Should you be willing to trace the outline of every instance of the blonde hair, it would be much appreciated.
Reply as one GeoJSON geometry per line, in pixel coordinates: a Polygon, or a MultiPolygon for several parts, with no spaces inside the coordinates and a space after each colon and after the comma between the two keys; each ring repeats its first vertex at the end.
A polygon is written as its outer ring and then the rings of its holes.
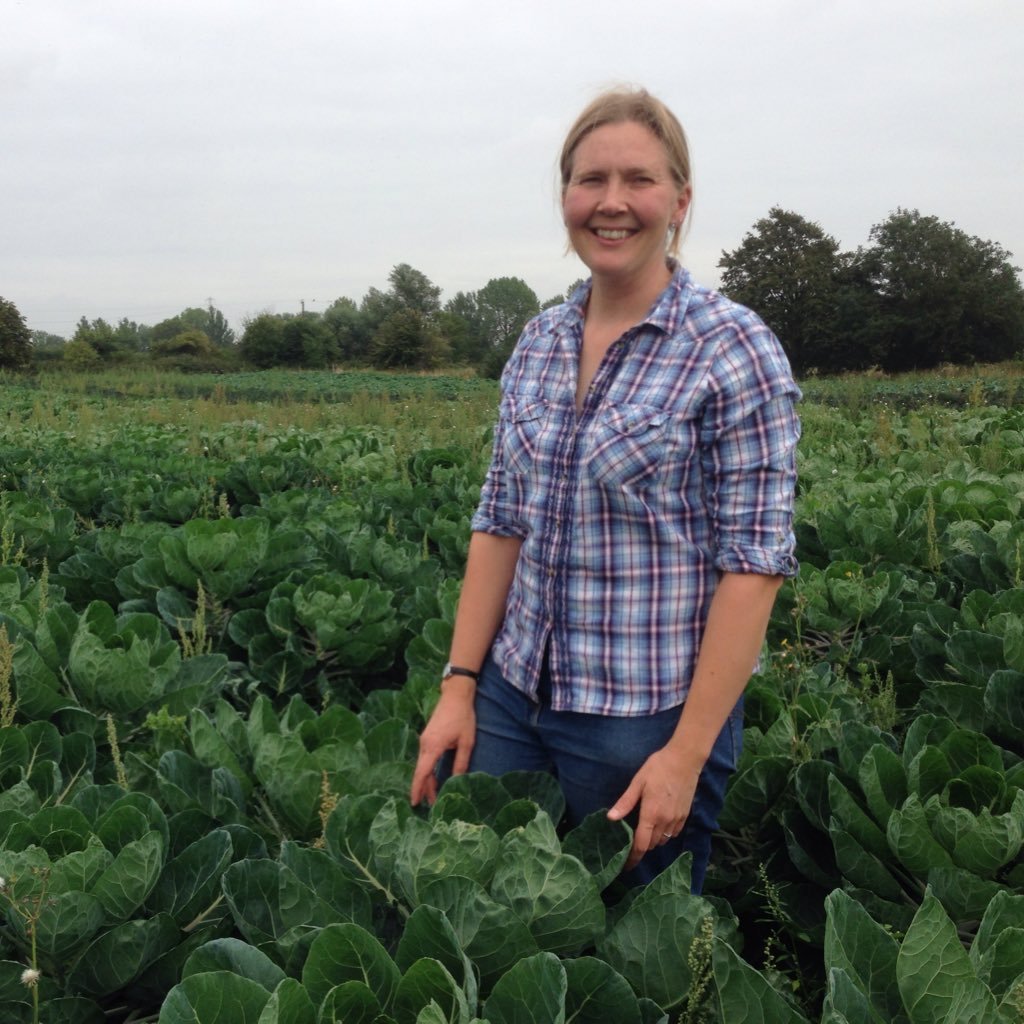
{"type": "MultiPolygon", "coordinates": [[[[688,188],[692,191],[692,177],[689,148],[685,132],[680,122],[666,105],[644,89],[620,87],[601,93],[583,110],[567,133],[559,158],[559,168],[563,198],[571,179],[574,154],[581,141],[594,130],[605,125],[632,122],[640,124],[649,129],[662,144],[666,152],[670,172],[680,190],[688,188]]],[[[670,255],[677,256],[683,232],[679,229],[674,231],[667,247],[670,255]]]]}

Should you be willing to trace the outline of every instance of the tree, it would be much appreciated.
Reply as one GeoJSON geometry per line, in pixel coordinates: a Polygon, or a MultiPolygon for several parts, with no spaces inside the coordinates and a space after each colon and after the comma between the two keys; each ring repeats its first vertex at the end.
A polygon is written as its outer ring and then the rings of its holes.
{"type": "Polygon", "coordinates": [[[199,328],[204,331],[210,339],[213,345],[218,348],[229,348],[233,346],[236,340],[235,333],[221,311],[210,302],[205,311],[206,315],[204,324],[199,328]]]}
{"type": "Polygon", "coordinates": [[[440,302],[441,288],[433,284],[423,273],[402,262],[395,266],[389,275],[389,281],[391,285],[391,295],[397,306],[413,310],[428,317],[440,310],[440,302]]]}
{"type": "Polygon", "coordinates": [[[322,314],[322,321],[331,338],[337,358],[343,361],[353,361],[365,359],[371,333],[368,329],[366,319],[355,302],[351,298],[341,297],[329,305],[322,314]]]}
{"type": "Polygon", "coordinates": [[[528,321],[540,311],[540,303],[535,293],[524,281],[515,277],[503,277],[490,280],[476,295],[477,314],[484,340],[490,349],[500,351],[510,351],[528,321]]]}
{"type": "Polygon", "coordinates": [[[63,347],[62,359],[69,367],[75,370],[82,370],[94,368],[100,364],[100,357],[92,347],[85,341],[79,338],[74,338],[63,347]]]}
{"type": "Polygon", "coordinates": [[[31,333],[31,342],[34,353],[43,351],[52,352],[57,352],[61,351],[68,341],[63,337],[52,333],[41,330],[33,330],[31,333]]]}
{"type": "Polygon", "coordinates": [[[31,362],[32,348],[31,344],[32,336],[24,317],[14,303],[0,297],[0,368],[21,369],[27,368],[31,362]]]}
{"type": "Polygon", "coordinates": [[[306,312],[299,315],[285,319],[282,334],[281,360],[287,365],[302,366],[310,368],[324,368],[331,365],[337,357],[337,349],[330,331],[317,314],[310,312],[306,312]]]}
{"type": "Polygon", "coordinates": [[[430,319],[415,309],[401,308],[389,315],[374,333],[370,345],[370,359],[373,366],[378,369],[402,368],[419,369],[430,369],[441,365],[448,356],[448,348],[443,338],[430,319]]]}
{"type": "Polygon", "coordinates": [[[152,330],[149,326],[134,322],[123,316],[113,330],[115,349],[119,351],[144,351],[148,349],[152,330]]]}
{"type": "Polygon", "coordinates": [[[870,231],[870,246],[859,249],[852,263],[871,294],[863,303],[860,319],[867,325],[882,368],[892,371],[930,368],[943,362],[962,363],[1003,360],[1019,355],[1024,344],[1024,292],[1010,253],[996,243],[971,236],[953,224],[912,210],[898,209],[870,231]]]}
{"type": "Polygon", "coordinates": [[[778,336],[795,370],[799,372],[813,367],[833,368],[832,348],[836,340],[838,289],[844,263],[837,241],[818,225],[793,212],[773,206],[767,217],[758,220],[736,250],[723,253],[718,265],[722,270],[722,289],[730,298],[756,311],[778,336]]]}
{"type": "Polygon", "coordinates": [[[541,307],[536,295],[523,280],[515,277],[504,277],[491,280],[477,292],[459,292],[446,304],[444,314],[447,333],[453,338],[453,351],[457,358],[475,365],[486,375],[493,376],[495,363],[499,373],[527,321],[538,313],[541,307]],[[459,329],[459,321],[466,326],[459,329]]]}
{"type": "Polygon", "coordinates": [[[188,323],[181,313],[154,324],[150,331],[150,344],[154,346],[162,342],[168,341],[187,330],[192,329],[202,329],[193,321],[188,323]]]}
{"type": "Polygon", "coordinates": [[[116,359],[122,352],[118,338],[113,327],[102,318],[97,318],[90,322],[84,315],[79,321],[72,341],[85,343],[101,360],[109,360],[116,359]]]}
{"type": "Polygon", "coordinates": [[[197,329],[188,329],[170,339],[161,339],[152,345],[151,352],[154,357],[172,357],[180,359],[197,359],[211,355],[214,350],[211,341],[205,332],[197,329]]]}
{"type": "Polygon", "coordinates": [[[284,321],[277,315],[265,312],[247,320],[239,347],[240,354],[245,361],[259,368],[267,368],[281,364],[284,345],[284,321]]]}

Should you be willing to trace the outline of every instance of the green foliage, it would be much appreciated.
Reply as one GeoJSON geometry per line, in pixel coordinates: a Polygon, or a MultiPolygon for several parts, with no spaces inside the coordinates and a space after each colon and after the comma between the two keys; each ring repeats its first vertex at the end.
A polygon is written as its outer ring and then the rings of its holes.
{"type": "Polygon", "coordinates": [[[294,364],[287,358],[284,348],[284,321],[279,317],[270,313],[261,313],[246,322],[244,332],[239,345],[240,354],[245,361],[258,368],[294,364]]]}
{"type": "Polygon", "coordinates": [[[429,369],[441,365],[447,353],[446,343],[431,321],[414,308],[400,308],[389,314],[380,324],[371,338],[368,353],[370,362],[376,369],[409,368],[429,369]]]}
{"type": "Polygon", "coordinates": [[[1024,335],[1024,291],[1010,253],[996,243],[971,236],[951,223],[900,208],[871,229],[869,244],[853,253],[839,253],[837,242],[817,225],[775,206],[745,237],[738,249],[722,253],[723,287],[731,297],[757,311],[776,332],[796,369],[830,372],[876,367],[889,372],[1008,359],[1019,356],[1024,335]]]}
{"type": "Polygon", "coordinates": [[[812,368],[832,370],[845,368],[847,364],[836,359],[837,306],[840,275],[843,262],[837,241],[815,224],[792,212],[773,206],[767,217],[760,219],[735,250],[723,253],[718,265],[722,270],[722,288],[730,298],[757,311],[778,335],[796,372],[802,373],[812,368]]]}
{"type": "Polygon", "coordinates": [[[685,859],[641,893],[623,893],[616,879],[629,849],[629,829],[599,814],[568,830],[558,783],[544,774],[449,779],[432,809],[409,807],[407,794],[418,730],[436,698],[436,676],[447,655],[472,512],[488,456],[495,392],[486,382],[390,375],[268,373],[214,378],[66,378],[60,387],[8,383],[0,462],[0,997],[13,1016],[90,1021],[126,1015],[168,1020],[491,1022],[541,1019],[709,1024],[714,1020],[893,1022],[1017,1019],[1022,989],[1024,870],[1024,526],[1020,525],[1024,422],[1017,408],[871,408],[866,387],[832,408],[805,403],[797,527],[803,571],[780,594],[760,672],[748,687],[743,757],[731,783],[703,898],[691,896],[685,859]],[[383,409],[396,418],[373,426],[342,426],[383,409]],[[315,401],[328,415],[299,424],[315,401]],[[40,972],[33,989],[19,980],[26,969],[40,972]]]}
{"type": "Polygon", "coordinates": [[[13,302],[0,297],[0,368],[23,369],[30,365],[32,349],[32,336],[23,316],[13,302]]]}
{"type": "Polygon", "coordinates": [[[74,338],[63,347],[62,357],[65,363],[73,370],[80,371],[92,368],[98,365],[101,360],[99,355],[89,342],[81,338],[74,338]]]}
{"type": "Polygon", "coordinates": [[[1024,292],[1008,252],[996,243],[973,237],[954,225],[912,210],[899,209],[871,230],[869,246],[857,252],[855,264],[872,289],[873,299],[867,306],[873,318],[869,328],[885,344],[880,362],[887,369],[927,368],[943,362],[959,363],[1007,359],[1020,353],[1024,327],[1024,292]]]}

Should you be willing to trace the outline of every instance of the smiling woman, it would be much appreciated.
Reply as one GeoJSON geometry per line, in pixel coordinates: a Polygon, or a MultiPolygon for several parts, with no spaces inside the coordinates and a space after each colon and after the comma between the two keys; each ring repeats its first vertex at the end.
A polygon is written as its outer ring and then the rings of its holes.
{"type": "Polygon", "coordinates": [[[478,507],[451,650],[437,708],[422,735],[410,799],[434,801],[439,777],[471,770],[498,775],[518,769],[547,769],[560,780],[570,825],[603,808],[612,820],[628,819],[635,832],[624,881],[646,883],[686,850],[693,856],[691,886],[700,891],[725,787],[741,750],[743,689],[756,664],[774,597],[783,577],[796,574],[792,525],[798,392],[779,342],[755,314],[698,285],[673,257],[691,198],[689,157],[682,127],[665,105],[641,90],[604,93],[582,113],[567,136],[561,158],[563,215],[571,244],[592,274],[567,302],[545,311],[527,325],[503,373],[501,410],[492,461],[478,507]]]}

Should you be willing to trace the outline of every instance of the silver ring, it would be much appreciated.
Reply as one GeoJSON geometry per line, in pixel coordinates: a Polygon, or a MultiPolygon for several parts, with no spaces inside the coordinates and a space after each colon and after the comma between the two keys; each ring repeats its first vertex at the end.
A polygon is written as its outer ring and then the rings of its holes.
{"type": "Polygon", "coordinates": [[[666,838],[674,838],[674,835],[671,833],[662,833],[663,837],[666,838]]]}

